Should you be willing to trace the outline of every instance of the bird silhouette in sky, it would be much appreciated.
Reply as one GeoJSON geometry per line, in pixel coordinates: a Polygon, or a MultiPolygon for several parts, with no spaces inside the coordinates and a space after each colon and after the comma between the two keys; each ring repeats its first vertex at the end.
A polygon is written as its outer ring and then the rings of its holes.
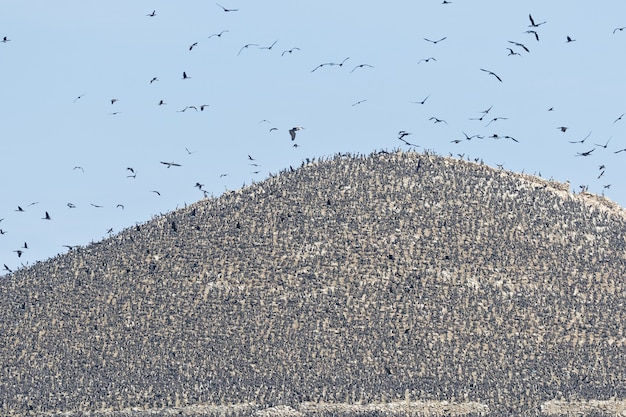
{"type": "Polygon", "coordinates": [[[154,9],[152,12],[146,15],[147,16],[152,17],[156,16],[156,12],[154,9]]]}
{"type": "Polygon", "coordinates": [[[188,76],[184,70],[183,74],[182,80],[183,78],[183,80],[192,78],[188,76]]]}
{"type": "Polygon", "coordinates": [[[223,6],[218,3],[216,3],[219,7],[223,9],[224,12],[232,12],[240,10],[238,9],[229,9],[223,6]]]}
{"type": "Polygon", "coordinates": [[[518,42],[512,41],[507,41],[510,43],[520,47],[526,51],[526,52],[530,52],[530,51],[525,45],[518,42]]]}
{"type": "Polygon", "coordinates": [[[47,220],[51,220],[51,218],[48,212],[46,210],[45,215],[42,219],[47,220]]]}
{"type": "Polygon", "coordinates": [[[576,40],[572,38],[569,36],[567,36],[566,39],[566,43],[568,43],[576,41],[576,40]]]}
{"type": "Polygon", "coordinates": [[[259,47],[258,49],[264,49],[271,50],[278,41],[279,40],[275,40],[270,46],[259,47]]]}
{"type": "Polygon", "coordinates": [[[212,34],[207,38],[209,39],[213,37],[220,37],[225,33],[230,32],[227,30],[222,30],[221,32],[212,34]]]}
{"type": "Polygon", "coordinates": [[[491,71],[481,68],[480,69],[480,70],[486,72],[491,75],[495,77],[498,81],[502,82],[502,80],[498,75],[491,71]]]}
{"type": "Polygon", "coordinates": [[[431,61],[437,61],[436,58],[432,57],[428,57],[430,58],[424,58],[419,60],[418,63],[419,65],[421,62],[425,62],[427,63],[431,61]]]}
{"type": "Polygon", "coordinates": [[[430,95],[426,96],[422,101],[414,101],[410,103],[417,104],[421,104],[421,105],[425,104],[426,100],[428,99],[430,95]]]}
{"type": "Polygon", "coordinates": [[[294,50],[298,50],[299,52],[300,48],[296,47],[294,47],[288,50],[283,51],[281,54],[281,56],[283,56],[287,53],[292,54],[294,50]]]}
{"type": "Polygon", "coordinates": [[[423,39],[434,44],[436,44],[446,39],[447,39],[447,37],[443,37],[443,38],[436,40],[431,40],[427,38],[425,38],[423,39]]]}
{"type": "Polygon", "coordinates": [[[260,45],[256,44],[249,43],[249,44],[244,45],[239,51],[237,55],[238,57],[244,49],[248,49],[251,46],[257,46],[257,47],[260,45]]]}
{"type": "Polygon", "coordinates": [[[374,68],[372,65],[366,64],[360,64],[356,66],[349,72],[351,73],[355,71],[356,69],[365,67],[374,68]]]}
{"type": "Polygon", "coordinates": [[[179,164],[178,163],[170,162],[165,162],[161,161],[160,163],[166,165],[168,169],[169,168],[173,166],[178,167],[183,166],[179,164]]]}
{"type": "Polygon", "coordinates": [[[547,23],[546,21],[538,23],[535,23],[535,22],[531,14],[529,14],[529,19],[531,23],[529,26],[530,27],[539,27],[539,26],[544,24],[547,23]]]}
{"type": "Polygon", "coordinates": [[[296,126],[289,130],[289,131],[291,138],[292,141],[296,139],[296,132],[305,128],[298,126],[296,126]]]}

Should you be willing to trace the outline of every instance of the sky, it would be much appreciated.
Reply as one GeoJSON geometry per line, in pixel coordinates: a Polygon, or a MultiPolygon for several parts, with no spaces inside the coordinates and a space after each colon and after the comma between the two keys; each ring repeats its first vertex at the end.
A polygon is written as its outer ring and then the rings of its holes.
{"type": "Polygon", "coordinates": [[[625,59],[626,27],[626,3],[620,0],[596,2],[555,0],[519,2],[452,0],[446,5],[440,0],[374,2],[313,0],[260,2],[227,0],[215,1],[80,1],[6,0],[0,6],[0,266],[3,274],[68,251],[67,246],[86,245],[177,208],[261,181],[308,158],[322,158],[345,152],[365,154],[380,150],[411,149],[481,161],[495,167],[570,182],[573,193],[584,187],[625,207],[626,141],[625,59]],[[293,142],[288,129],[301,126],[293,142]],[[411,146],[398,139],[400,130],[411,134],[403,137],[411,146]],[[537,27],[529,27],[531,14],[537,27]]]}

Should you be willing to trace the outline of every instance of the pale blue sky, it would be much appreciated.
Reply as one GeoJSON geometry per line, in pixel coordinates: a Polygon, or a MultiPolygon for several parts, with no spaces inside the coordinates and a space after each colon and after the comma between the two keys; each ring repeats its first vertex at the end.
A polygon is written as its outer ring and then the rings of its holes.
{"type": "Polygon", "coordinates": [[[154,216],[202,199],[203,193],[193,186],[199,181],[210,196],[236,189],[312,157],[322,157],[341,152],[365,153],[404,146],[397,138],[400,129],[413,133],[404,139],[442,155],[461,154],[512,170],[570,182],[576,192],[582,184],[622,205],[626,205],[626,152],[614,153],[626,147],[626,119],[615,121],[626,111],[624,75],[626,32],[613,29],[626,26],[626,3],[617,0],[600,2],[542,1],[511,2],[454,0],[445,6],[441,1],[345,2],[328,1],[266,2],[220,1],[226,7],[240,10],[226,13],[214,1],[23,1],[5,1],[0,8],[0,42],[0,129],[2,163],[0,167],[0,230],[0,263],[12,269],[67,251],[62,245],[84,245],[154,216]],[[297,136],[295,149],[287,131],[294,126],[306,127],[297,136]],[[535,18],[540,42],[529,33],[529,13],[535,18]],[[311,73],[318,65],[348,58],[343,66],[324,66],[311,73]],[[470,120],[488,108],[492,109],[482,121],[470,120]],[[276,40],[272,49],[240,48],[250,43],[268,48],[276,40]],[[26,241],[29,247],[19,259],[16,252],[26,241]],[[518,140],[488,138],[494,134],[512,136],[518,140]],[[176,162],[183,166],[168,168],[159,161],[176,162]],[[181,109],[208,104],[204,111],[181,109]],[[465,141],[463,133],[485,137],[465,141]],[[502,82],[479,68],[496,72],[502,82]],[[530,53],[508,41],[523,43],[530,53]],[[596,149],[587,157],[574,155],[596,149]],[[508,46],[521,55],[509,56],[508,46]],[[47,210],[53,220],[42,220],[47,210]],[[589,135],[583,144],[571,144],[589,135]],[[221,37],[208,37],[227,29],[221,37]],[[192,79],[182,80],[183,70],[192,79]],[[448,122],[435,123],[431,116],[448,122]]]}

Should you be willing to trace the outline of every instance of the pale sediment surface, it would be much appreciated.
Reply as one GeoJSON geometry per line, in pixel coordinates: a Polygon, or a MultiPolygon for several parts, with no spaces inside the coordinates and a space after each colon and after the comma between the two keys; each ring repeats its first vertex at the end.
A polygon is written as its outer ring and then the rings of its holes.
{"type": "Polygon", "coordinates": [[[171,415],[261,415],[437,415],[438,409],[417,409],[417,404],[448,404],[442,415],[548,415],[579,400],[587,415],[618,413],[603,402],[626,399],[625,310],[626,224],[623,209],[598,196],[571,194],[563,184],[495,169],[479,164],[414,153],[384,153],[365,156],[342,156],[316,161],[216,199],[206,199],[98,242],[0,278],[0,414],[8,416],[45,415],[171,415]]]}

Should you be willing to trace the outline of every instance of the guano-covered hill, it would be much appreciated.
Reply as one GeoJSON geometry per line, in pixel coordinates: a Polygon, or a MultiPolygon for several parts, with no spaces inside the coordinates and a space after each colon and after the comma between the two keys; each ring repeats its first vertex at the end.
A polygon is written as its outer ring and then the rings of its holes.
{"type": "Polygon", "coordinates": [[[203,200],[98,242],[0,278],[0,414],[6,416],[47,415],[81,416],[150,415],[540,415],[564,413],[574,400],[587,403],[589,415],[612,411],[626,395],[625,275],[626,225],[623,210],[596,196],[570,194],[564,185],[464,161],[410,152],[337,157],[307,164],[219,198],[203,200]]]}

